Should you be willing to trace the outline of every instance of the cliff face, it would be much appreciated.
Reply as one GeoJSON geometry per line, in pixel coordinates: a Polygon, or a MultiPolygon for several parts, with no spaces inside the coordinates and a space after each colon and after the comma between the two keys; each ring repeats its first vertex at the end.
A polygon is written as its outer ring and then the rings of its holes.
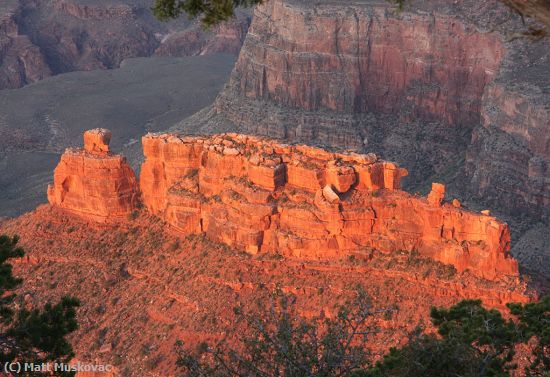
{"type": "MultiPolygon", "coordinates": [[[[338,258],[355,254],[366,255],[372,250],[385,253],[404,251],[453,265],[459,271],[469,270],[482,277],[493,280],[503,275],[518,275],[518,263],[509,256],[510,238],[508,226],[486,213],[478,214],[463,210],[459,202],[444,203],[445,187],[435,183],[428,198],[414,196],[400,190],[401,178],[409,173],[393,163],[379,160],[375,154],[335,153],[301,145],[292,146],[245,135],[226,134],[209,137],[181,137],[171,134],[145,136],[142,141],[146,159],[141,168],[140,186],[143,202],[151,213],[159,216],[184,235],[204,234],[212,240],[243,249],[253,254],[269,253],[302,258],[338,258]]],[[[109,155],[110,132],[100,129],[86,132],[84,150],[66,150],[54,174],[54,184],[47,190],[50,203],[92,219],[108,220],[126,215],[138,208],[137,197],[138,188],[133,173],[122,157],[109,155]]]]}
{"type": "Polygon", "coordinates": [[[111,134],[108,130],[98,129],[89,131],[84,134],[84,149],[67,149],[62,156],[61,160],[54,173],[54,183],[48,187],[48,199],[50,203],[76,214],[99,221],[109,221],[124,218],[137,207],[139,188],[133,171],[122,156],[109,154],[109,145],[111,134]]]}
{"type": "Polygon", "coordinates": [[[297,314],[308,319],[337,316],[337,305],[353,298],[358,285],[372,297],[373,309],[392,308],[391,315],[374,316],[373,327],[386,329],[368,338],[368,347],[375,355],[407,342],[409,333],[422,323],[430,333],[429,307],[448,306],[466,298],[481,299],[488,307],[502,309],[509,302],[530,302],[536,295],[518,275],[516,261],[509,257],[509,228],[485,211],[480,214],[464,210],[459,202],[445,203],[445,185],[434,184],[427,198],[410,195],[399,188],[407,171],[372,154],[334,153],[302,145],[284,145],[268,139],[237,134],[222,134],[209,137],[186,137],[173,134],[146,135],[143,139],[145,159],[141,171],[140,183],[142,207],[135,199],[137,184],[123,159],[109,154],[110,131],[99,129],[84,134],[84,150],[65,152],[57,169],[49,195],[52,204],[18,218],[0,223],[1,234],[20,234],[27,254],[15,267],[15,274],[24,278],[25,304],[32,306],[76,291],[83,303],[78,315],[82,320],[73,342],[78,360],[108,363],[127,374],[145,376],[171,375],[176,365],[173,344],[180,339],[192,347],[206,341],[226,340],[235,350],[243,346],[241,339],[248,329],[237,324],[234,308],[242,305],[255,310],[254,302],[269,303],[275,288],[294,296],[297,314]],[[106,219],[120,219],[104,225],[106,219]]]}
{"type": "Polygon", "coordinates": [[[35,45],[29,40],[28,36],[22,34],[16,19],[16,15],[17,7],[14,5],[0,14],[0,89],[9,88],[17,88],[35,82],[51,75],[51,71],[42,54],[39,47],[35,45]]]}
{"type": "Polygon", "coordinates": [[[4,69],[0,73],[0,89],[20,87],[51,75],[73,71],[117,68],[125,58],[156,56],[190,56],[217,52],[238,53],[249,25],[249,16],[239,12],[239,17],[211,31],[205,31],[196,23],[192,23],[185,19],[164,23],[155,20],[150,11],[150,2],[121,0],[105,2],[66,0],[13,0],[8,8],[0,8],[0,61],[4,69]]]}
{"type": "Polygon", "coordinates": [[[411,331],[420,325],[433,332],[428,312],[432,306],[450,306],[465,298],[480,299],[489,307],[503,308],[506,302],[523,302],[529,300],[524,284],[516,278],[503,276],[497,281],[482,280],[467,272],[459,274],[449,268],[429,259],[398,252],[392,254],[374,253],[369,257],[348,258],[325,260],[273,258],[268,255],[251,256],[198,236],[183,237],[169,229],[163,221],[142,211],[130,221],[98,226],[89,220],[73,216],[54,206],[42,206],[35,211],[0,224],[1,234],[20,234],[27,258],[14,266],[14,274],[25,281],[18,294],[25,297],[25,304],[37,307],[66,295],[77,295],[82,304],[78,311],[79,329],[71,338],[77,358],[84,363],[110,364],[126,375],[154,377],[177,375],[174,345],[177,340],[182,340],[192,348],[206,341],[213,343],[223,339],[239,350],[247,331],[236,318],[234,308],[242,306],[255,311],[258,302],[269,304],[275,290],[279,289],[295,297],[297,314],[307,318],[337,316],[337,305],[354,299],[356,287],[361,286],[372,298],[373,310],[392,309],[391,315],[376,315],[371,326],[385,330],[368,337],[368,346],[375,354],[387,352],[389,347],[404,345],[411,331]]]}
{"type": "Polygon", "coordinates": [[[475,192],[494,206],[504,206],[516,215],[529,213],[538,218],[550,219],[550,78],[548,71],[550,65],[550,37],[544,40],[526,45],[515,42],[502,64],[499,76],[488,87],[484,94],[482,110],[482,124],[474,130],[466,161],[466,171],[475,192]]]}
{"type": "Polygon", "coordinates": [[[444,185],[435,185],[428,199],[412,196],[400,190],[400,179],[408,173],[394,164],[379,160],[375,155],[339,154],[304,146],[290,146],[248,136],[228,134],[212,137],[180,138],[175,135],[147,136],[143,138],[145,161],[141,170],[141,187],[144,203],[151,212],[160,216],[184,234],[205,233],[211,239],[244,249],[252,253],[273,253],[304,258],[334,258],[374,249],[384,252],[406,251],[413,252],[454,266],[460,271],[468,269],[485,278],[494,279],[503,274],[517,275],[517,262],[509,257],[510,237],[508,227],[491,216],[464,211],[458,202],[441,205],[445,194],[444,185]]]}
{"type": "Polygon", "coordinates": [[[256,8],[253,22],[229,84],[219,97],[210,113],[181,124],[179,128],[192,129],[197,122],[202,131],[232,129],[289,140],[374,151],[407,167],[411,172],[407,183],[417,188],[433,175],[446,177],[458,170],[466,173],[473,189],[457,188],[465,196],[471,191],[487,203],[511,212],[517,210],[539,217],[548,207],[548,142],[548,75],[543,72],[548,66],[549,38],[533,41],[520,38],[522,24],[512,12],[498,1],[477,2],[411,1],[401,14],[387,3],[375,1],[347,2],[322,1],[315,4],[299,0],[274,0],[256,8]],[[508,163],[511,148],[517,150],[513,164],[508,163]],[[510,140],[507,146],[497,142],[501,134],[510,140]]]}
{"type": "Polygon", "coordinates": [[[328,5],[312,7],[305,3],[298,4],[277,0],[258,8],[243,52],[237,64],[230,84],[248,98],[270,100],[280,105],[312,111],[326,109],[338,112],[366,112],[399,113],[406,117],[428,121],[441,121],[458,126],[479,123],[481,99],[486,84],[492,79],[499,64],[504,48],[496,35],[472,32],[466,25],[445,14],[396,16],[385,6],[328,5]]]}

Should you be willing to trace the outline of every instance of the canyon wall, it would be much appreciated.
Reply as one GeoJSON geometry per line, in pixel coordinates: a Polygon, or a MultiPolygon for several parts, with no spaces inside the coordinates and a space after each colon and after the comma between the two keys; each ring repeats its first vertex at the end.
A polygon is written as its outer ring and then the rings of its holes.
{"type": "Polygon", "coordinates": [[[17,22],[17,12],[18,8],[15,3],[11,4],[8,1],[8,4],[0,5],[0,89],[9,88],[17,88],[40,80],[47,77],[51,76],[52,73],[38,46],[34,45],[28,37],[22,33],[20,27],[17,22]]]}
{"type": "Polygon", "coordinates": [[[550,37],[536,42],[515,41],[501,66],[499,75],[487,88],[484,94],[481,112],[482,118],[481,125],[475,128],[466,158],[466,172],[475,193],[497,208],[503,206],[515,215],[532,214],[535,218],[550,219],[550,52],[550,37]]]}
{"type": "Polygon", "coordinates": [[[197,22],[190,22],[186,17],[167,23],[157,21],[152,15],[149,1],[116,0],[109,2],[66,0],[10,0],[7,5],[0,5],[0,89],[18,88],[54,74],[76,71],[117,68],[126,58],[157,56],[190,56],[221,52],[238,54],[250,22],[250,16],[240,11],[235,19],[206,32],[197,22]]]}
{"type": "Polygon", "coordinates": [[[174,130],[209,132],[230,130],[328,146],[373,151],[406,167],[412,172],[406,183],[412,187],[425,187],[430,177],[439,176],[450,180],[465,176],[470,184],[464,185],[464,179],[457,179],[456,191],[465,197],[472,193],[486,203],[506,212],[528,214],[540,219],[548,209],[548,130],[549,38],[534,40],[521,37],[525,28],[518,16],[498,1],[479,2],[472,0],[458,2],[413,0],[400,13],[389,3],[367,0],[356,2],[319,1],[314,4],[301,0],[272,0],[255,9],[253,22],[228,86],[220,95],[211,110],[181,123],[174,130]],[[510,163],[510,151],[514,157],[510,163]]]}
{"type": "MultiPolygon", "coordinates": [[[[517,263],[508,255],[510,242],[509,227],[487,213],[479,214],[463,210],[459,202],[444,203],[445,187],[436,183],[427,199],[400,191],[400,181],[407,171],[372,154],[334,153],[301,145],[287,145],[260,138],[235,134],[226,134],[209,137],[182,137],[172,134],[146,135],[142,140],[146,159],[141,168],[140,185],[143,203],[151,213],[160,216],[181,233],[187,235],[204,233],[211,239],[255,253],[272,253],[301,258],[332,258],[364,253],[371,249],[387,252],[403,251],[419,254],[454,266],[460,271],[467,269],[487,279],[496,279],[500,275],[517,275],[517,263]]],[[[55,182],[49,193],[51,203],[73,211],[105,218],[108,210],[127,214],[138,204],[133,201],[135,190],[131,179],[127,180],[127,167],[115,168],[112,179],[117,180],[98,196],[86,191],[96,192],[96,184],[82,177],[82,160],[86,169],[97,169],[120,159],[101,153],[67,151],[56,171],[55,182]],[[87,203],[86,195],[94,199],[87,203]]],[[[93,177],[99,175],[88,170],[83,177],[93,177]]]]}

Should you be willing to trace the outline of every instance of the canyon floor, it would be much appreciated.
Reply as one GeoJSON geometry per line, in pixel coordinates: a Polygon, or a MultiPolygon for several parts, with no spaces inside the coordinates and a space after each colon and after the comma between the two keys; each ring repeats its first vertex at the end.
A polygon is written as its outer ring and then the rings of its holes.
{"type": "Polygon", "coordinates": [[[39,204],[46,202],[46,187],[65,147],[81,145],[82,131],[90,128],[108,127],[117,133],[112,145],[115,151],[123,151],[136,166],[141,157],[140,139],[145,132],[163,130],[167,124],[171,124],[196,112],[212,102],[228,76],[234,63],[234,55],[215,54],[206,56],[175,58],[139,58],[126,60],[120,69],[62,74],[19,89],[0,91],[0,217],[16,216],[33,209],[39,204]]]}
{"type": "Polygon", "coordinates": [[[492,282],[476,278],[467,272],[459,274],[452,268],[430,260],[399,253],[385,254],[366,250],[355,257],[340,260],[307,262],[268,255],[253,256],[196,236],[183,238],[172,232],[162,221],[139,211],[117,224],[94,226],[47,204],[16,219],[0,223],[0,232],[11,234],[16,232],[22,236],[22,244],[28,252],[26,258],[15,266],[15,273],[24,279],[25,284],[19,291],[22,305],[34,306],[67,294],[79,296],[83,304],[78,313],[80,328],[71,338],[79,360],[104,362],[114,365],[121,376],[170,376],[175,370],[174,344],[179,339],[192,346],[204,341],[216,341],[227,335],[234,341],[241,341],[241,330],[235,323],[234,308],[241,304],[253,309],[256,302],[268,302],[276,287],[296,296],[298,313],[309,318],[321,315],[334,315],[336,306],[352,296],[359,284],[372,296],[375,308],[393,308],[392,314],[373,318],[373,325],[383,330],[371,339],[372,351],[377,354],[406,341],[407,334],[420,324],[430,327],[425,318],[432,305],[447,306],[467,297],[481,298],[498,307],[511,296],[522,294],[526,284],[504,279],[492,282]]]}

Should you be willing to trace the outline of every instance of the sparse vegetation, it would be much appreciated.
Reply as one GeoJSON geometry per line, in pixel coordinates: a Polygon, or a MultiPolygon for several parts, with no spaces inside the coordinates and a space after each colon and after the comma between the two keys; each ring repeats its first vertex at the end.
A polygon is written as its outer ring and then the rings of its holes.
{"type": "Polygon", "coordinates": [[[127,215],[127,218],[129,221],[133,221],[139,217],[139,211],[135,210],[134,210],[127,215]]]}
{"type": "Polygon", "coordinates": [[[384,319],[391,320],[398,307],[385,310],[374,310],[368,296],[359,288],[355,301],[341,306],[335,319],[317,319],[307,321],[299,317],[294,309],[294,297],[277,292],[278,302],[267,309],[258,302],[258,308],[250,314],[241,307],[235,308],[235,315],[252,330],[252,334],[244,339],[243,351],[239,352],[224,340],[213,347],[203,343],[195,350],[186,349],[183,343],[177,342],[178,364],[186,376],[205,376],[226,377],[233,376],[262,377],[340,376],[361,377],[455,377],[509,376],[517,367],[514,358],[517,344],[530,342],[533,346],[529,364],[523,372],[528,376],[547,376],[550,371],[550,297],[545,297],[538,303],[508,305],[514,319],[504,319],[499,311],[485,309],[479,300],[465,300],[447,309],[432,308],[430,315],[434,325],[438,330],[438,335],[426,335],[422,328],[417,328],[410,336],[409,343],[401,348],[392,348],[386,356],[374,365],[370,364],[366,345],[369,337],[380,330],[370,325],[368,319],[383,313],[384,319]]]}
{"type": "Polygon", "coordinates": [[[372,307],[370,299],[362,290],[358,290],[354,304],[350,303],[341,307],[336,318],[324,320],[322,327],[299,318],[294,303],[294,298],[277,291],[271,304],[267,310],[258,303],[259,311],[247,312],[241,306],[234,309],[236,315],[253,333],[244,341],[244,352],[240,353],[233,349],[227,342],[223,341],[214,347],[203,345],[195,351],[188,351],[180,341],[176,346],[179,357],[178,364],[187,376],[332,376],[349,375],[354,370],[368,365],[368,352],[354,341],[358,338],[369,337],[367,323],[370,318],[378,314],[372,307]]]}
{"type": "MultiPolygon", "coordinates": [[[[155,0],[152,10],[155,16],[160,20],[167,20],[179,17],[186,13],[190,18],[199,18],[204,27],[209,28],[229,19],[233,17],[235,9],[239,7],[248,7],[263,3],[269,0],[155,0]]],[[[523,17],[531,17],[545,25],[545,28],[529,27],[529,30],[524,34],[539,37],[547,35],[547,30],[550,26],[550,2],[546,0],[500,0],[506,5],[523,17]]],[[[389,2],[395,4],[399,11],[403,10],[406,4],[407,0],[386,0],[389,2]]]]}
{"type": "MultiPolygon", "coordinates": [[[[28,309],[24,307],[16,307],[15,303],[17,295],[11,292],[22,284],[22,280],[13,276],[12,265],[8,263],[10,259],[21,258],[24,254],[23,249],[17,246],[19,238],[2,235],[0,240],[0,362],[2,366],[12,362],[37,364],[48,363],[68,363],[74,356],[71,344],[66,340],[66,336],[75,331],[78,326],[76,319],[76,308],[80,305],[77,299],[70,297],[63,297],[58,304],[46,303],[42,309],[28,309]]],[[[25,373],[15,375],[36,376],[45,376],[51,374],[38,372],[25,373]]],[[[65,372],[57,374],[63,376],[71,376],[75,373],[65,372]]]]}

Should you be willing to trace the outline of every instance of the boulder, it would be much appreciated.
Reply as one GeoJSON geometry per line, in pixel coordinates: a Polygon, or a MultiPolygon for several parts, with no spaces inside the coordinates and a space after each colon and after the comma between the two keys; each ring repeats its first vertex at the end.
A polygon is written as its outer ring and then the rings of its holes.
{"type": "Polygon", "coordinates": [[[109,153],[109,144],[111,140],[112,134],[109,130],[101,128],[96,128],[98,129],[89,130],[84,133],[84,149],[86,152],[100,154],[105,154],[109,153]]]}

